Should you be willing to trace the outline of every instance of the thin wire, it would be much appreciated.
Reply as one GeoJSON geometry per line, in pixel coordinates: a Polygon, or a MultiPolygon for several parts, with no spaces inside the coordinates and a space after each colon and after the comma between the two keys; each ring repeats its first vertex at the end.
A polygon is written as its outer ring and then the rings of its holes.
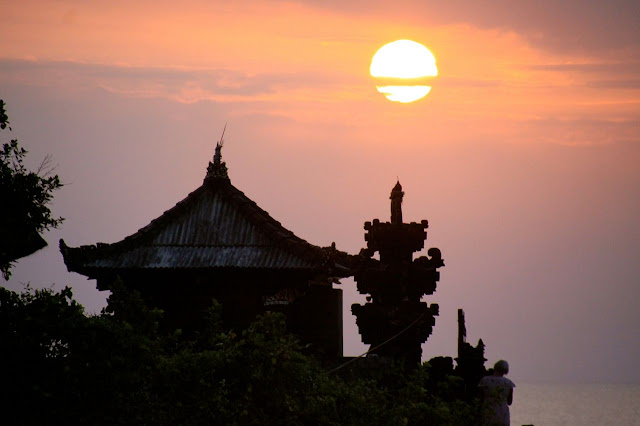
{"type": "Polygon", "coordinates": [[[404,329],[399,332],[387,340],[376,346],[369,349],[369,350],[362,354],[333,369],[326,374],[330,374],[354,362],[358,359],[381,347],[386,344],[393,340],[405,332],[419,321],[427,313],[426,311],[421,315],[414,321],[404,329]]]}

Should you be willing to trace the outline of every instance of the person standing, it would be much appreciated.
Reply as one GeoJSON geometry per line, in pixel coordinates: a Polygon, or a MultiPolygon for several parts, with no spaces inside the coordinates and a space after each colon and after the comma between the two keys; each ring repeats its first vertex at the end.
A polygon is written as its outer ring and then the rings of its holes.
{"type": "Polygon", "coordinates": [[[483,407],[482,415],[483,425],[490,426],[510,426],[510,416],[509,407],[512,403],[513,399],[513,391],[515,384],[509,379],[504,377],[509,371],[509,366],[507,362],[503,360],[499,360],[494,366],[494,374],[483,377],[480,381],[478,386],[481,392],[483,407]]]}

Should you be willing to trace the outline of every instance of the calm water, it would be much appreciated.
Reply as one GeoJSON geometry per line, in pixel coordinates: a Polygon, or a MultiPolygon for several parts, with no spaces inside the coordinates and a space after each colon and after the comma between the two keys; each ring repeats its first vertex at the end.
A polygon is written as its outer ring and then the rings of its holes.
{"type": "Polygon", "coordinates": [[[514,401],[511,407],[511,426],[517,426],[527,424],[532,424],[536,426],[548,426],[565,425],[578,426],[599,425],[640,426],[640,385],[569,385],[516,383],[517,387],[514,391],[514,401]]]}

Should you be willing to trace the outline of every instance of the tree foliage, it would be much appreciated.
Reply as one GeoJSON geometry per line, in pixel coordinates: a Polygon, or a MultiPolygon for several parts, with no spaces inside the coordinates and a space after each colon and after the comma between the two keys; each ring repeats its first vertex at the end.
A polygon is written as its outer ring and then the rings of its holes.
{"type": "MultiPolygon", "coordinates": [[[[28,170],[24,163],[25,158],[28,151],[21,147],[16,139],[12,139],[8,142],[3,142],[0,152],[0,269],[5,279],[9,279],[11,266],[16,259],[30,254],[46,245],[39,233],[52,228],[56,228],[62,223],[62,218],[52,216],[49,206],[53,196],[53,192],[63,186],[58,176],[52,173],[51,159],[48,155],[35,172],[28,170]]],[[[0,129],[11,131],[4,101],[0,100],[0,129]]]]}
{"type": "Polygon", "coordinates": [[[157,330],[162,311],[147,308],[137,294],[127,292],[123,286],[117,286],[110,299],[111,308],[96,316],[86,316],[81,306],[73,300],[70,289],[29,291],[19,294],[0,288],[0,375],[3,379],[0,397],[5,407],[3,418],[10,424],[188,424],[377,425],[461,425],[474,423],[474,405],[459,399],[461,380],[441,369],[435,371],[428,362],[410,374],[390,367],[366,378],[343,369],[343,375],[331,374],[315,359],[307,355],[295,337],[286,333],[284,316],[268,312],[243,331],[223,330],[220,320],[220,305],[215,302],[209,311],[207,325],[194,339],[184,340],[178,331],[163,335],[157,330]]]}

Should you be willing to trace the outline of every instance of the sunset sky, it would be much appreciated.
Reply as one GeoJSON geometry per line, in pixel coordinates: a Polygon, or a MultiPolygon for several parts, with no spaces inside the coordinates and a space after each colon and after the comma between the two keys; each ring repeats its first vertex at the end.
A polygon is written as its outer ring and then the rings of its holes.
{"type": "MultiPolygon", "coordinates": [[[[107,297],[81,275],[67,272],[57,247],[59,237],[72,246],[118,241],[149,223],[201,184],[223,126],[228,122],[223,155],[233,184],[295,234],[318,246],[331,245],[354,254],[365,246],[363,222],[374,219],[389,220],[389,194],[398,177],[404,188],[404,221],[430,220],[427,247],[440,247],[445,263],[436,293],[424,300],[441,305],[433,335],[424,346],[424,360],[436,355],[456,356],[456,309],[465,309],[469,341],[485,340],[488,365],[503,357],[510,362],[513,381],[640,383],[640,3],[631,1],[392,1],[215,2],[211,1],[0,1],[0,98],[6,102],[14,137],[29,151],[28,164],[34,168],[50,153],[65,186],[55,194],[53,213],[67,218],[61,228],[45,234],[49,247],[17,263],[11,280],[0,284],[13,289],[71,285],[78,300],[91,312],[99,312],[107,297]],[[384,43],[407,38],[426,45],[436,57],[439,75],[431,80],[432,90],[424,99],[407,105],[391,102],[378,93],[369,71],[372,56],[384,43]]],[[[364,352],[349,306],[364,301],[351,280],[343,280],[346,355],[364,352]]]]}

